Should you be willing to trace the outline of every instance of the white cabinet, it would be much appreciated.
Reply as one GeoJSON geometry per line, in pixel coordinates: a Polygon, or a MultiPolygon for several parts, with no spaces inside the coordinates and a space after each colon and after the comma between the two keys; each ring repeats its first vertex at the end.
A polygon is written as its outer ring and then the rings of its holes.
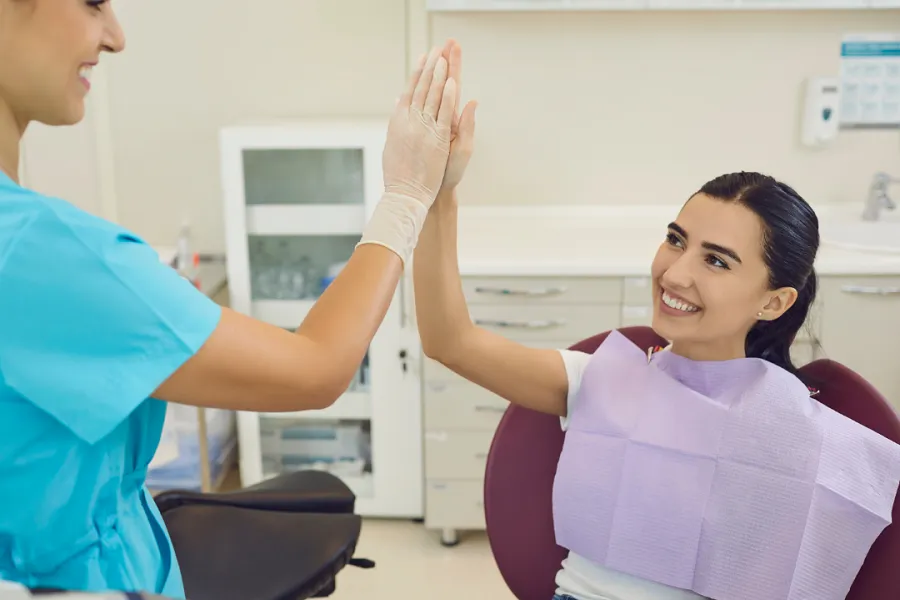
{"type": "Polygon", "coordinates": [[[874,276],[870,277],[831,277],[822,279],[823,316],[822,321],[822,350],[825,356],[844,364],[864,377],[892,403],[896,410],[900,411],[900,364],[893,346],[900,333],[900,276],[874,276]]]}
{"type": "MultiPolygon", "coordinates": [[[[335,273],[348,260],[383,189],[381,159],[387,124],[379,121],[293,123],[229,128],[221,132],[221,153],[229,285],[232,309],[291,331],[298,326],[335,273]]],[[[422,517],[421,377],[410,361],[419,349],[407,347],[409,316],[400,288],[361,365],[355,382],[333,406],[326,410],[276,414],[240,413],[238,419],[242,483],[250,485],[284,471],[313,468],[326,469],[342,477],[357,494],[357,512],[371,516],[422,517]]]]}

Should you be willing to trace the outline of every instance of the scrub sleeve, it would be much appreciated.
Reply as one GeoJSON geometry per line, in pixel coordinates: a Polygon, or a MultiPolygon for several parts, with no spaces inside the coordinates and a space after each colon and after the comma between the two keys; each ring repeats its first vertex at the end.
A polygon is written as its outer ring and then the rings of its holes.
{"type": "Polygon", "coordinates": [[[96,591],[115,589],[140,590],[184,598],[183,584],[167,532],[144,483],[147,467],[157,449],[165,416],[165,404],[148,396],[203,345],[218,323],[221,309],[165,264],[149,246],[129,232],[62,202],[16,188],[19,195],[0,209],[0,232],[8,241],[0,256],[0,365],[4,386],[0,391],[0,434],[0,472],[19,488],[36,485],[13,503],[0,499],[0,576],[73,589],[96,591]],[[18,465],[28,465],[30,452],[34,457],[31,469],[5,463],[4,448],[16,448],[18,465]],[[54,436],[47,436],[47,419],[54,421],[54,436]]]}

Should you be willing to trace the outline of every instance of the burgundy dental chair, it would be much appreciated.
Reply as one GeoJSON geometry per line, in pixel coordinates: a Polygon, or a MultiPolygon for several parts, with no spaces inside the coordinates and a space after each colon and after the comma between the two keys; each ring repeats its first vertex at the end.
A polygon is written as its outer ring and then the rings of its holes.
{"type": "MultiPolygon", "coordinates": [[[[484,504],[488,537],[495,560],[507,585],[519,600],[546,600],[552,597],[556,588],[555,577],[567,552],[555,544],[551,504],[553,480],[564,437],[558,417],[539,413],[511,404],[498,425],[487,460],[484,495],[484,504]]],[[[816,399],[838,412],[896,442],[900,442],[900,420],[885,398],[858,374],[831,360],[819,359],[803,367],[801,371],[817,384],[818,393],[816,399]]],[[[900,598],[900,495],[893,508],[893,522],[882,533],[873,545],[846,600],[882,600],[900,598]]],[[[645,327],[628,327],[618,330],[641,348],[667,344],[652,329],[645,327]]],[[[572,349],[592,354],[607,336],[606,332],[577,343],[572,349]]]]}

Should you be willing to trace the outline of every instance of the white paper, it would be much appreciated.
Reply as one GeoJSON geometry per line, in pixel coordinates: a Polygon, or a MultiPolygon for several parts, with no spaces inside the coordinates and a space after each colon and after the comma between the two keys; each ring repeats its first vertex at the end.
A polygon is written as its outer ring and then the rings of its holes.
{"type": "Polygon", "coordinates": [[[872,33],[868,34],[849,34],[843,37],[841,52],[841,124],[847,126],[892,127],[900,126],[900,33],[872,33]]]}

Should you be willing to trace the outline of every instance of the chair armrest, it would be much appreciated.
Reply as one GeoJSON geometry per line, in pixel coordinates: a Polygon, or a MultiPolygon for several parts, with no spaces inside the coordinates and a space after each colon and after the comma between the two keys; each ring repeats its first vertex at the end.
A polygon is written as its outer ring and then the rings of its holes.
{"type": "Polygon", "coordinates": [[[292,600],[312,597],[333,585],[337,574],[351,562],[361,530],[361,517],[350,514],[312,514],[251,510],[226,506],[190,505],[169,510],[164,518],[181,568],[187,598],[191,600],[292,600]]]}
{"type": "Polygon", "coordinates": [[[161,514],[176,508],[189,505],[224,506],[270,511],[301,513],[334,513],[353,514],[355,507],[355,496],[352,491],[341,479],[327,472],[310,470],[283,474],[252,486],[231,492],[209,493],[175,490],[163,492],[154,498],[161,514]]]}

